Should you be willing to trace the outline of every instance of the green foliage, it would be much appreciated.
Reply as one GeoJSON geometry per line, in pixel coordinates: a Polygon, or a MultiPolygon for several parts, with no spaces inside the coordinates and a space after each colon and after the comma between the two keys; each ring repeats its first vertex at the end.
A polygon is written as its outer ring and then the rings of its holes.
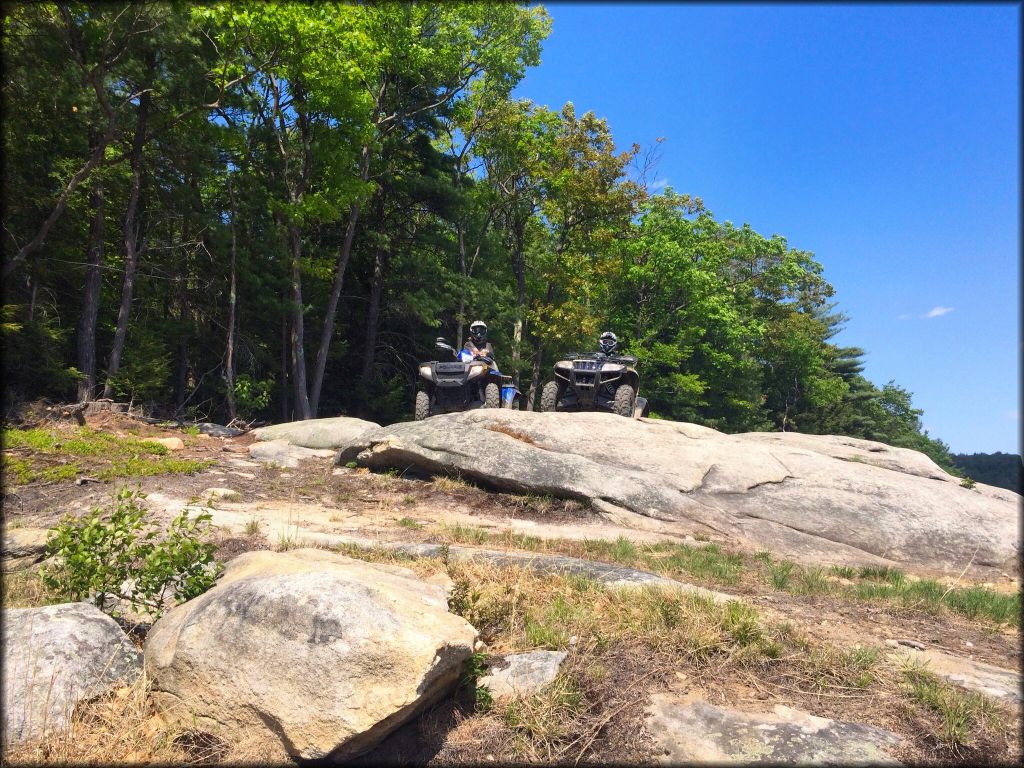
{"type": "Polygon", "coordinates": [[[194,598],[212,586],[222,568],[214,557],[215,545],[203,540],[209,531],[210,514],[200,514],[191,519],[186,510],[174,518],[165,531],[147,512],[144,493],[124,487],[115,494],[113,509],[95,508],[82,518],[67,517],[49,534],[46,552],[57,560],[42,570],[44,585],[74,601],[90,599],[101,609],[117,611],[112,599],[123,599],[136,610],[158,617],[166,607],[194,598]]]}
{"type": "Polygon", "coordinates": [[[501,367],[526,388],[535,371],[543,384],[555,355],[592,347],[600,330],[613,329],[640,362],[641,388],[654,414],[731,431],[778,429],[851,435],[923,451],[949,472],[948,446],[924,432],[909,393],[892,382],[881,389],[863,378],[862,350],[830,342],[845,318],[832,310],[833,291],[813,253],[713,216],[695,194],[649,194],[630,173],[641,147],[618,147],[609,122],[568,102],[553,109],[511,97],[529,67],[537,66],[552,23],[543,7],[508,3],[350,3],[280,4],[211,2],[185,8],[157,2],[123,14],[116,5],[83,4],[64,15],[49,3],[14,4],[4,15],[5,65],[4,254],[15,253],[48,226],[44,246],[17,258],[2,316],[6,398],[72,398],[87,360],[71,330],[85,308],[86,254],[99,193],[103,200],[102,260],[94,342],[98,378],[114,395],[180,416],[288,420],[300,414],[323,357],[320,415],[352,414],[386,423],[409,417],[418,361],[432,358],[437,334],[456,340],[470,318],[486,317],[501,367]],[[126,247],[129,210],[135,213],[140,249],[134,274],[126,247]],[[118,325],[127,332],[120,368],[105,375],[118,325]],[[65,186],[83,172],[75,191],[65,186]]]}
{"type": "Polygon", "coordinates": [[[262,380],[256,380],[252,376],[243,373],[236,377],[234,389],[234,394],[236,405],[240,413],[247,416],[260,412],[269,405],[273,383],[273,377],[262,380]]]}

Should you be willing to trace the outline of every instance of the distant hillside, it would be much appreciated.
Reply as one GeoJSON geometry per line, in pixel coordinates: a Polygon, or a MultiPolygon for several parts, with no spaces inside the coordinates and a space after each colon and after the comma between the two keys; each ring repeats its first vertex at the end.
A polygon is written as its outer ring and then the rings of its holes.
{"type": "Polygon", "coordinates": [[[1022,477],[1024,477],[1024,466],[1020,455],[998,452],[990,454],[983,453],[965,454],[951,454],[955,466],[975,481],[1008,489],[1020,493],[1024,492],[1022,485],[1022,477]]]}

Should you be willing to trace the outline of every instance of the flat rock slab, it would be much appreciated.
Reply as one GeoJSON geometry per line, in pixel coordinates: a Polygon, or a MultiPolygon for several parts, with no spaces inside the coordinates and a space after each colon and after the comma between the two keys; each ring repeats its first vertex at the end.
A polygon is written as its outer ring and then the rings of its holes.
{"type": "Polygon", "coordinates": [[[385,736],[455,686],[466,660],[471,656],[478,632],[462,618],[447,611],[447,577],[424,579],[404,567],[359,561],[324,550],[302,549],[285,552],[249,552],[232,559],[215,588],[161,616],[147,635],[145,655],[155,703],[166,718],[240,745],[254,741],[276,745],[276,751],[294,759],[344,761],[374,747],[385,736]]]}
{"type": "Polygon", "coordinates": [[[352,417],[335,417],[291,422],[254,429],[252,433],[258,441],[271,441],[283,439],[295,446],[314,449],[336,449],[350,445],[368,434],[379,435],[381,427],[376,423],[352,417]]]}
{"type": "Polygon", "coordinates": [[[528,696],[538,692],[551,683],[556,677],[563,662],[567,656],[567,652],[541,651],[503,655],[493,662],[486,675],[478,679],[478,686],[486,686],[495,700],[515,696],[528,696]]]}
{"type": "Polygon", "coordinates": [[[927,670],[951,682],[973,691],[1020,706],[1022,700],[1021,686],[1022,680],[1019,671],[1005,669],[983,662],[947,653],[933,649],[920,650],[904,647],[890,652],[890,657],[900,663],[906,663],[923,666],[927,670]]]}
{"type": "Polygon", "coordinates": [[[276,465],[287,468],[297,468],[300,461],[313,458],[326,458],[334,456],[334,451],[326,449],[312,449],[291,444],[288,440],[282,438],[264,442],[253,443],[249,448],[249,454],[251,458],[264,463],[276,465]]]}
{"type": "Polygon", "coordinates": [[[885,751],[901,742],[897,735],[877,727],[819,717],[781,705],[776,706],[771,713],[746,712],[713,705],[699,699],[685,702],[670,694],[654,694],[646,712],[645,728],[652,738],[658,761],[669,764],[726,763],[813,764],[817,765],[900,764],[885,751]]]}
{"type": "Polygon", "coordinates": [[[3,609],[3,739],[6,744],[14,744],[64,730],[68,727],[75,707],[81,700],[100,695],[118,685],[133,683],[142,672],[143,662],[142,655],[114,620],[89,603],[69,603],[35,608],[3,609]]]}
{"type": "Polygon", "coordinates": [[[477,410],[391,425],[358,454],[357,462],[368,467],[418,468],[431,473],[458,474],[498,490],[591,500],[603,509],[620,509],[670,524],[674,532],[713,534],[800,560],[861,565],[898,565],[959,574],[968,566],[1016,572],[1020,546],[1019,495],[980,484],[969,490],[919,452],[845,437],[763,433],[728,435],[697,425],[650,419],[627,419],[604,413],[539,413],[499,410],[477,410]]]}

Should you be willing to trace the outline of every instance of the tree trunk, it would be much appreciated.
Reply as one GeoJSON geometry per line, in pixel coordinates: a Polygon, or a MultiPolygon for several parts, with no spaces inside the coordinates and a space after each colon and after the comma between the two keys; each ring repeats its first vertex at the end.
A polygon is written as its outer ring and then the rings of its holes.
{"type": "Polygon", "coordinates": [[[301,234],[297,225],[289,222],[288,230],[291,253],[291,283],[292,297],[291,320],[291,333],[290,337],[292,365],[292,376],[294,389],[296,420],[313,418],[306,380],[306,364],[304,352],[304,321],[301,276],[301,234]]]}
{"type": "MultiPolygon", "coordinates": [[[[108,398],[113,396],[113,380],[119,370],[128,328],[139,256],[140,204],[143,170],[143,149],[146,141],[147,121],[151,98],[148,90],[140,98],[139,108],[131,158],[132,177],[129,198],[123,225],[125,268],[121,299],[114,338],[108,362],[103,397],[108,398]]],[[[155,56],[147,54],[147,63],[151,71],[155,66],[155,56]]]]}
{"type": "Polygon", "coordinates": [[[384,248],[378,248],[375,253],[373,278],[366,322],[366,332],[364,342],[364,356],[359,388],[360,396],[359,413],[364,417],[368,412],[367,394],[369,390],[375,362],[375,354],[377,337],[379,329],[380,307],[384,281],[384,277],[387,266],[388,254],[384,248]]]}
{"type": "Polygon", "coordinates": [[[180,416],[188,397],[188,334],[186,329],[187,311],[187,292],[186,288],[187,276],[181,275],[178,279],[177,287],[178,317],[180,328],[178,342],[177,365],[175,389],[175,417],[180,416]]]}
{"type": "Polygon", "coordinates": [[[78,402],[90,401],[95,397],[96,379],[96,330],[100,299],[101,273],[105,232],[105,202],[104,191],[101,184],[97,182],[90,193],[90,201],[93,211],[93,217],[90,225],[87,252],[87,264],[82,309],[77,328],[77,361],[78,369],[82,377],[78,387],[78,402]]]}
{"type": "MultiPolygon", "coordinates": [[[[319,349],[316,358],[311,390],[310,405],[315,414],[318,410],[320,397],[325,369],[338,305],[360,213],[359,203],[351,203],[349,218],[336,269],[335,276],[326,310],[319,349]]],[[[365,182],[369,177],[370,146],[366,145],[362,150],[360,173],[361,180],[365,182]]]]}
{"type": "Polygon", "coordinates": [[[533,411],[538,390],[540,386],[540,373],[543,355],[543,341],[538,337],[535,346],[530,388],[528,393],[526,410],[533,411]]]}
{"type": "Polygon", "coordinates": [[[39,281],[38,274],[38,259],[33,258],[30,272],[29,285],[29,289],[30,299],[27,317],[29,323],[33,322],[37,297],[39,281]]]}
{"type": "Polygon", "coordinates": [[[461,349],[463,342],[463,331],[465,323],[465,304],[466,284],[468,279],[463,228],[462,230],[461,222],[458,227],[458,247],[460,272],[459,291],[459,301],[456,318],[457,325],[455,349],[461,349]]]}
{"type": "MultiPolygon", "coordinates": [[[[542,365],[544,347],[542,337],[538,336],[534,351],[534,356],[531,379],[531,384],[527,399],[527,410],[534,410],[535,399],[540,387],[540,373],[542,365]]],[[[554,290],[554,285],[549,280],[546,295],[545,306],[549,306],[553,298],[554,290]]]]}
{"type": "Polygon", "coordinates": [[[517,288],[511,356],[512,375],[514,385],[519,388],[521,375],[520,368],[521,350],[524,328],[526,286],[525,277],[525,260],[523,252],[523,233],[521,228],[516,228],[513,257],[513,269],[517,288]]]}
{"type": "Polygon", "coordinates": [[[282,422],[286,422],[291,421],[289,395],[290,390],[289,373],[289,366],[288,362],[290,358],[289,349],[289,336],[288,332],[289,324],[289,316],[286,312],[282,317],[281,337],[282,347],[281,361],[282,403],[281,418],[282,422]]]}
{"type": "Polygon", "coordinates": [[[229,416],[229,420],[233,422],[237,417],[237,410],[234,391],[235,384],[234,352],[236,328],[237,276],[237,248],[235,224],[235,210],[233,193],[229,177],[228,188],[231,208],[230,213],[231,248],[230,261],[229,310],[226,346],[225,374],[226,396],[229,416]]]}

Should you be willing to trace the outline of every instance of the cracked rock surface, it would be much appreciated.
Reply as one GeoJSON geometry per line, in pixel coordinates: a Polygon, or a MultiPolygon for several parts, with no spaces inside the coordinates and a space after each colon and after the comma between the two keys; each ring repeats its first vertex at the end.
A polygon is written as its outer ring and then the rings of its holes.
{"type": "Polygon", "coordinates": [[[475,628],[447,610],[447,585],[436,578],[423,579],[404,567],[363,562],[324,550],[300,549],[287,552],[250,552],[233,559],[215,588],[165,614],[152,628],[146,640],[145,659],[155,701],[164,716],[234,742],[262,742],[293,759],[344,760],[363,753],[454,686],[478,636],[475,628]]]}
{"type": "Polygon", "coordinates": [[[900,764],[885,751],[900,742],[899,736],[877,727],[819,717],[782,705],[776,705],[771,713],[746,712],[710,704],[700,699],[680,700],[669,694],[654,694],[647,709],[646,729],[652,736],[660,762],[670,764],[729,763],[808,764],[815,765],[900,764]]]}
{"type": "Polygon", "coordinates": [[[456,474],[499,490],[592,500],[597,511],[618,521],[643,518],[666,532],[710,534],[796,559],[856,565],[894,565],[950,574],[987,569],[1015,570],[1019,549],[1019,494],[979,484],[968,490],[921,453],[854,438],[780,433],[725,434],[697,425],[650,419],[632,420],[605,413],[539,413],[498,410],[476,410],[386,426],[378,433],[359,432],[349,444],[338,444],[339,456],[350,457],[356,447],[358,463],[375,468],[415,468],[434,473],[456,474]]]}

